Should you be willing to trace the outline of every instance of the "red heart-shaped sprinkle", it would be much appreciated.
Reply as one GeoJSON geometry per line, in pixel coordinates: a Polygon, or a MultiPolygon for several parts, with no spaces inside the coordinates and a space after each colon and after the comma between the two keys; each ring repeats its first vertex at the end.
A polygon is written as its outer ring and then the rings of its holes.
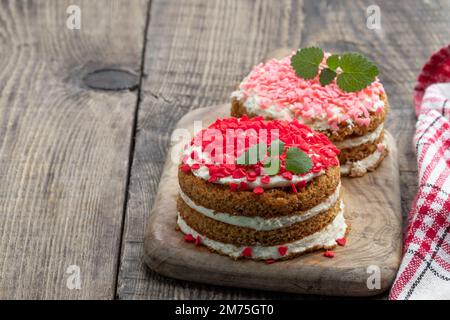
{"type": "Polygon", "coordinates": [[[259,195],[263,194],[264,193],[264,189],[261,187],[256,187],[253,191],[254,194],[259,195]]]}
{"type": "Polygon", "coordinates": [[[346,244],[346,238],[344,237],[342,238],[336,240],[336,241],[339,246],[345,246],[346,244]]]}
{"type": "Polygon", "coordinates": [[[295,184],[292,183],[291,186],[293,193],[298,193],[297,189],[295,185],[295,184]]]}
{"type": "Polygon", "coordinates": [[[229,186],[231,190],[232,191],[236,191],[238,189],[239,185],[236,183],[230,183],[229,186]]]}
{"type": "Polygon", "coordinates": [[[191,169],[189,165],[187,164],[183,164],[180,169],[184,172],[187,173],[191,171],[191,169]]]}
{"type": "Polygon", "coordinates": [[[328,258],[333,258],[335,255],[333,251],[325,251],[323,255],[328,258]]]}
{"type": "Polygon", "coordinates": [[[261,183],[265,184],[269,184],[270,182],[270,176],[264,176],[260,178],[261,182],[261,183]]]}
{"type": "Polygon", "coordinates": [[[278,251],[280,255],[280,256],[284,256],[287,253],[288,249],[286,246],[280,246],[278,247],[278,251]]]}
{"type": "Polygon", "coordinates": [[[191,235],[193,234],[187,234],[184,236],[184,240],[187,242],[194,242],[195,240],[195,238],[191,235]]]}
{"type": "Polygon", "coordinates": [[[244,257],[251,257],[252,255],[252,249],[251,247],[248,247],[244,248],[244,249],[241,254],[244,257]]]}

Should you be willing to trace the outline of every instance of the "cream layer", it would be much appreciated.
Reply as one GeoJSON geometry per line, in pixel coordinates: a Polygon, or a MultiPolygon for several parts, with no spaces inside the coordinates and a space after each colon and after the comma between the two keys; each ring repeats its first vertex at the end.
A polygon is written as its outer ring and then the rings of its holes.
{"type": "Polygon", "coordinates": [[[381,124],[372,132],[362,136],[353,138],[349,138],[342,141],[333,142],[336,147],[340,149],[351,148],[359,146],[370,142],[371,143],[375,142],[380,136],[383,130],[383,124],[381,124]]]}
{"type": "MultiPolygon", "coordinates": [[[[252,114],[265,117],[265,118],[289,120],[297,118],[299,122],[306,124],[314,130],[320,131],[332,129],[328,123],[327,114],[320,115],[316,115],[311,119],[303,119],[305,118],[295,116],[295,109],[294,105],[287,105],[283,107],[278,107],[274,105],[270,105],[266,108],[261,108],[260,100],[261,98],[255,94],[245,97],[242,90],[239,89],[231,93],[231,97],[240,101],[248,112],[252,114]]],[[[374,103],[368,111],[374,112],[379,108],[384,106],[384,102],[381,100],[374,103]]],[[[351,127],[355,125],[351,119],[346,120],[347,126],[351,127]]],[[[246,78],[242,81],[245,82],[246,78]]]]}
{"type": "Polygon", "coordinates": [[[379,145],[382,149],[378,148],[375,152],[364,158],[358,161],[353,162],[349,162],[345,164],[340,166],[341,175],[347,175],[351,174],[360,175],[365,174],[368,170],[376,165],[380,160],[382,156],[386,153],[387,147],[387,142],[385,138],[379,145]]]}
{"type": "MultiPolygon", "coordinates": [[[[311,235],[290,243],[282,244],[288,248],[285,256],[302,253],[310,249],[323,248],[329,248],[336,245],[336,239],[344,238],[347,227],[343,213],[344,209],[344,205],[341,200],[341,210],[332,222],[323,229],[311,235]]],[[[210,239],[200,234],[188,225],[182,218],[180,214],[178,214],[178,225],[183,233],[190,234],[195,238],[200,237],[202,244],[216,251],[234,258],[240,257],[246,246],[238,246],[231,244],[224,243],[210,239]]],[[[282,258],[278,250],[280,245],[275,246],[251,246],[252,250],[252,259],[266,260],[267,259],[278,259],[282,258]]]]}
{"type": "MultiPolygon", "coordinates": [[[[292,179],[290,180],[285,178],[281,175],[276,175],[270,176],[270,183],[262,183],[261,180],[262,176],[257,176],[255,181],[249,182],[246,177],[238,178],[234,178],[231,176],[229,176],[217,179],[214,183],[221,184],[226,184],[235,183],[239,185],[241,182],[245,182],[250,189],[253,189],[257,187],[261,187],[265,189],[275,188],[280,187],[289,187],[293,184],[297,185],[298,183],[308,182],[317,177],[325,173],[324,169],[316,174],[311,172],[303,175],[299,175],[293,174],[292,179]]],[[[201,164],[198,169],[191,169],[192,173],[197,177],[207,181],[210,177],[209,170],[205,165],[201,164]]],[[[200,147],[190,146],[182,153],[185,155],[189,155],[194,151],[202,155],[202,159],[208,159],[207,154],[202,152],[200,147]]],[[[186,164],[191,165],[196,163],[194,159],[189,158],[186,160],[186,164]]]]}
{"type": "Polygon", "coordinates": [[[301,222],[311,218],[320,213],[324,212],[334,206],[339,197],[340,187],[340,183],[336,188],[335,192],[322,202],[314,207],[299,214],[273,218],[251,217],[218,212],[214,210],[198,205],[184,193],[180,189],[180,196],[187,205],[194,210],[212,219],[225,223],[241,227],[249,228],[260,231],[266,231],[273,230],[289,226],[293,224],[301,222]]]}

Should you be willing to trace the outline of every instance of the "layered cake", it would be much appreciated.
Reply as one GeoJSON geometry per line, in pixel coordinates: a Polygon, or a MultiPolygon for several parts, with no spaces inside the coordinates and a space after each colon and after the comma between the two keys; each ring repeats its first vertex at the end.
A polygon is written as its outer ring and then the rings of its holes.
{"type": "MultiPolygon", "coordinates": [[[[272,261],[294,257],[313,250],[325,249],[330,250],[338,243],[343,243],[347,227],[344,218],[344,207],[340,194],[339,150],[325,136],[296,121],[277,120],[269,121],[261,117],[248,118],[245,114],[242,118],[220,119],[207,128],[199,132],[185,147],[178,172],[180,191],[177,205],[178,213],[178,227],[185,235],[185,241],[205,246],[213,251],[236,259],[244,257],[259,260],[272,261]]],[[[329,257],[333,252],[327,251],[329,257]]]]}
{"type": "MultiPolygon", "coordinates": [[[[237,117],[245,115],[250,117],[262,116],[266,119],[295,119],[326,135],[340,150],[339,158],[342,175],[360,176],[377,168],[387,153],[387,147],[384,135],[384,122],[388,109],[387,97],[383,86],[377,77],[373,77],[373,82],[360,90],[349,92],[342,90],[338,84],[343,87],[347,85],[351,89],[358,88],[358,81],[352,88],[351,77],[343,77],[341,82],[335,79],[324,85],[319,75],[312,75],[312,79],[305,79],[299,76],[294,69],[291,55],[281,59],[273,59],[263,64],[256,65],[240,84],[237,90],[232,93],[232,102],[231,115],[237,117]]],[[[318,70],[328,69],[327,60],[331,54],[324,54],[322,60],[318,66],[318,70]]],[[[334,71],[328,72],[338,76],[342,70],[337,66],[334,71]]],[[[297,65],[302,68],[301,59],[297,65]]],[[[355,54],[349,58],[359,56],[355,54]]],[[[350,69],[352,64],[347,63],[350,69]]]]}

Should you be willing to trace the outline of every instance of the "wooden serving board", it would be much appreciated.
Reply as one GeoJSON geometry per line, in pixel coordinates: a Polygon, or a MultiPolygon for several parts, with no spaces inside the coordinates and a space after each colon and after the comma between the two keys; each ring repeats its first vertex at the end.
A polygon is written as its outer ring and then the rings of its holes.
{"type": "MultiPolygon", "coordinates": [[[[400,198],[399,173],[396,144],[391,135],[387,133],[390,152],[377,171],[368,174],[360,178],[342,178],[345,207],[345,216],[350,227],[346,246],[335,248],[335,257],[331,259],[323,256],[323,252],[310,253],[291,260],[269,264],[247,260],[235,261],[227,257],[212,253],[205,247],[197,247],[184,241],[181,231],[176,231],[176,200],[178,191],[177,164],[170,159],[171,150],[169,150],[153,209],[147,226],[144,244],[144,259],[149,267],[163,275],[179,279],[220,285],[325,295],[366,296],[377,294],[389,288],[393,281],[400,263],[401,253],[402,221],[400,198]],[[379,270],[379,286],[368,288],[367,282],[374,284],[379,270]]],[[[193,121],[202,120],[205,127],[218,118],[229,116],[229,104],[193,110],[183,117],[176,128],[188,128],[192,133],[193,121]]]]}

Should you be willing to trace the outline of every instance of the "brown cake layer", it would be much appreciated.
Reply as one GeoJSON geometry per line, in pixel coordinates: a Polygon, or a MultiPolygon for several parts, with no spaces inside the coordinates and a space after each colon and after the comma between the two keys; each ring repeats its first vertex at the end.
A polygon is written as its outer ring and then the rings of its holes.
{"type": "Polygon", "coordinates": [[[373,142],[369,142],[355,147],[347,148],[340,149],[341,152],[338,157],[341,165],[345,164],[350,161],[351,162],[357,161],[365,158],[373,153],[377,150],[377,145],[383,141],[384,137],[384,129],[377,140],[373,142]]]}
{"type": "Polygon", "coordinates": [[[305,211],[317,205],[322,202],[334,193],[340,181],[340,172],[339,167],[331,167],[323,174],[313,179],[304,187],[298,189],[298,193],[294,193],[290,187],[284,188],[280,188],[266,189],[264,193],[260,195],[253,194],[252,190],[244,191],[231,191],[228,185],[212,183],[195,176],[190,172],[186,173],[180,170],[178,171],[179,183],[181,190],[192,200],[198,205],[220,212],[237,215],[266,217],[267,218],[297,214],[301,211],[305,211]]]}
{"type": "Polygon", "coordinates": [[[200,234],[205,236],[213,240],[238,246],[252,246],[256,245],[269,246],[279,245],[296,241],[321,230],[331,223],[340,211],[340,198],[333,207],[304,221],[296,223],[286,227],[268,231],[260,231],[252,229],[228,224],[208,217],[198,212],[191,208],[179,197],[177,203],[178,211],[185,222],[192,228],[200,234]]]}
{"type": "MultiPolygon", "coordinates": [[[[348,138],[358,136],[362,136],[372,132],[381,124],[383,123],[387,114],[389,107],[387,96],[384,93],[381,97],[385,104],[383,111],[379,113],[370,112],[370,118],[371,120],[369,126],[358,126],[356,123],[351,127],[344,123],[341,124],[339,130],[335,132],[328,130],[320,131],[324,134],[328,136],[331,141],[342,141],[348,138]]],[[[244,115],[244,114],[250,117],[254,117],[258,115],[248,112],[241,101],[233,97],[232,101],[231,112],[231,116],[236,117],[240,117],[244,115]]],[[[265,118],[269,120],[273,120],[270,116],[265,118]]]]}
{"type": "Polygon", "coordinates": [[[375,171],[379,166],[387,155],[388,155],[389,151],[388,149],[385,149],[378,160],[375,164],[367,168],[366,169],[365,171],[361,171],[356,168],[352,167],[351,166],[349,174],[345,174],[345,176],[352,177],[360,177],[369,172],[375,171]]]}

